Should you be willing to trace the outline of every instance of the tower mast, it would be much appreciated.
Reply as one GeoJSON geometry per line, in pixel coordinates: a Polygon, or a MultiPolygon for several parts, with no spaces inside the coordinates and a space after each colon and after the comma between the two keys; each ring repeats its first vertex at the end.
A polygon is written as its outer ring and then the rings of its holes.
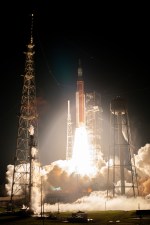
{"type": "Polygon", "coordinates": [[[19,119],[18,131],[16,151],[14,161],[14,167],[12,184],[11,193],[11,202],[13,205],[13,198],[18,195],[22,197],[22,204],[31,209],[31,196],[33,184],[33,164],[35,160],[32,151],[34,147],[38,145],[37,141],[38,135],[38,118],[37,109],[35,77],[34,61],[34,57],[35,51],[34,53],[33,32],[33,15],[32,13],[31,31],[31,35],[29,43],[27,46],[27,50],[25,53],[26,57],[25,64],[24,79],[22,93],[20,112],[19,119]]]}

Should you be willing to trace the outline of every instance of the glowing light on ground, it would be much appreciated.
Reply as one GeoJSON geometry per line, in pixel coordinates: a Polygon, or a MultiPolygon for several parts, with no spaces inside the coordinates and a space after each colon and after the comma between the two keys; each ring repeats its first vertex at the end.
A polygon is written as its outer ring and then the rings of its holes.
{"type": "Polygon", "coordinates": [[[82,127],[76,128],[75,135],[73,151],[71,162],[71,170],[76,171],[76,173],[82,175],[86,175],[90,176],[95,174],[96,173],[96,169],[94,165],[91,164],[93,164],[91,147],[88,142],[88,137],[86,129],[83,125],[82,127]]]}

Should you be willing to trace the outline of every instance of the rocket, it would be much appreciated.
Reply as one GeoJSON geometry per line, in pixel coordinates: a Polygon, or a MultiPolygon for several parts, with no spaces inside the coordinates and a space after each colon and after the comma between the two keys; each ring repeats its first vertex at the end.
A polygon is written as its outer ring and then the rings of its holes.
{"type": "Polygon", "coordinates": [[[85,100],[84,85],[82,69],[81,64],[79,59],[78,75],[77,83],[76,100],[76,127],[80,127],[85,125],[85,100]]]}

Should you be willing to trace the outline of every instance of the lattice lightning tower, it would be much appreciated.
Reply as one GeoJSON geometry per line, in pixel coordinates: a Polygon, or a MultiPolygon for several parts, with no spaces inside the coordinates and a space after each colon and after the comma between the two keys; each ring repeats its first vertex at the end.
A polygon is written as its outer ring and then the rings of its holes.
{"type": "Polygon", "coordinates": [[[26,57],[25,64],[24,80],[22,92],[21,106],[20,110],[19,121],[17,141],[16,152],[14,162],[14,168],[12,185],[11,194],[11,204],[15,195],[20,195],[24,198],[22,203],[26,206],[30,208],[31,206],[31,198],[33,183],[33,164],[37,159],[32,153],[33,148],[38,145],[37,141],[38,135],[38,118],[36,102],[36,88],[35,81],[34,58],[34,48],[32,32],[33,28],[33,13],[32,15],[31,38],[29,43],[27,46],[27,52],[25,52],[26,57]]]}

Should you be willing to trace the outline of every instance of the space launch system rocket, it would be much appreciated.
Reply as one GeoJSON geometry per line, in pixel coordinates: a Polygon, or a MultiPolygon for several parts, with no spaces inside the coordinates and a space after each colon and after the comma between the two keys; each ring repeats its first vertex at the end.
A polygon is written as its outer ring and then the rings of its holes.
{"type": "Polygon", "coordinates": [[[84,85],[82,69],[81,64],[79,59],[78,75],[77,83],[76,100],[76,127],[80,127],[85,125],[85,100],[84,85]]]}

